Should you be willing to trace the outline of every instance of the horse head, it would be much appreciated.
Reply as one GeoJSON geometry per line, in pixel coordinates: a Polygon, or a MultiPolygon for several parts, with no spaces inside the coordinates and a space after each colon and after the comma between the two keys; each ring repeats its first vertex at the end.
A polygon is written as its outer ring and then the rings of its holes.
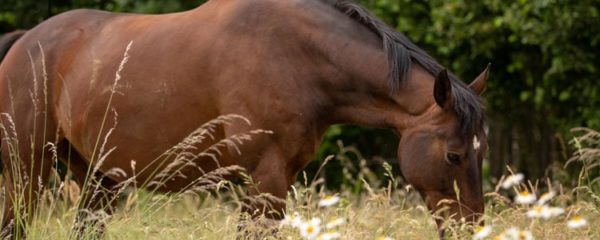
{"type": "MultiPolygon", "coordinates": [[[[398,150],[398,157],[402,173],[406,180],[418,190],[432,212],[444,212],[455,219],[465,218],[467,222],[475,223],[483,213],[484,207],[481,179],[481,170],[482,162],[487,150],[487,137],[483,129],[483,116],[482,109],[476,109],[476,105],[466,103],[465,96],[478,97],[485,89],[489,66],[468,86],[461,84],[450,78],[447,71],[443,70],[436,76],[433,91],[435,102],[411,127],[405,129],[400,132],[401,138],[398,150]]],[[[438,227],[443,222],[438,220],[438,227]]]]}

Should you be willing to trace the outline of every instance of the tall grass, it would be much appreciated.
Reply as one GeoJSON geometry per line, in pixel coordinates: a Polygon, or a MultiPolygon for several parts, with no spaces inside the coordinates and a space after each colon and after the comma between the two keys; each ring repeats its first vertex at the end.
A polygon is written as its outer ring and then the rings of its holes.
{"type": "Polygon", "coordinates": [[[600,133],[592,129],[584,128],[575,128],[571,131],[578,134],[578,136],[572,139],[571,144],[575,146],[575,151],[572,157],[566,162],[565,167],[573,163],[578,163],[582,166],[577,181],[577,185],[574,191],[580,191],[587,192],[596,202],[600,204],[600,196],[597,194],[600,189],[600,133]]]}
{"type": "MultiPolygon", "coordinates": [[[[259,221],[246,222],[246,226],[252,234],[245,237],[239,235],[238,226],[244,219],[240,212],[247,196],[241,187],[221,178],[212,189],[205,188],[206,191],[164,195],[151,193],[141,189],[131,189],[123,193],[116,214],[108,221],[106,239],[236,239],[304,239],[297,228],[289,226],[280,226],[276,223],[266,226],[259,221]]],[[[286,200],[288,215],[294,215],[295,211],[305,221],[317,217],[324,223],[340,218],[344,219],[344,224],[329,230],[341,233],[341,239],[375,239],[386,236],[395,239],[437,239],[437,233],[433,219],[420,200],[417,193],[409,187],[393,186],[371,187],[367,179],[354,179],[365,183],[362,187],[364,191],[359,195],[350,190],[331,192],[325,189],[321,177],[306,186],[305,181],[297,182],[290,191],[286,200]],[[330,207],[319,207],[319,201],[332,194],[341,198],[338,204],[330,207]]],[[[555,186],[551,187],[557,190],[557,195],[549,202],[554,206],[564,207],[565,211],[563,215],[548,219],[533,219],[527,216],[527,211],[532,209],[533,205],[518,205],[512,199],[510,190],[499,189],[485,194],[487,199],[485,221],[487,225],[493,226],[492,235],[498,235],[513,227],[530,230],[536,239],[599,239],[600,229],[595,227],[600,221],[597,203],[579,200],[571,191],[555,186]],[[575,215],[580,215],[588,219],[588,227],[577,229],[568,229],[566,221],[575,215]]],[[[76,202],[78,187],[68,180],[60,189],[48,190],[43,194],[41,207],[28,230],[28,236],[32,239],[66,239],[70,234],[70,224],[77,213],[76,202]]],[[[471,238],[469,226],[458,223],[448,225],[448,239],[460,239],[471,238]]],[[[537,190],[528,182],[517,187],[520,192],[523,188],[532,189],[539,196],[545,191],[537,190]]],[[[394,181],[402,181],[396,175],[394,181]]]]}

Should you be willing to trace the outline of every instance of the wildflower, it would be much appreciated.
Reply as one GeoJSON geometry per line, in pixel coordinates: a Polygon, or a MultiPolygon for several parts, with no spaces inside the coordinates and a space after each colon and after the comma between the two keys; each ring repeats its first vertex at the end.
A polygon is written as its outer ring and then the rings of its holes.
{"type": "Polygon", "coordinates": [[[376,240],[393,240],[393,238],[386,236],[379,236],[381,237],[377,237],[376,240]]]}
{"type": "Polygon", "coordinates": [[[325,233],[320,236],[319,237],[320,240],[327,240],[336,239],[341,237],[341,234],[338,232],[333,231],[325,233]]]}
{"type": "Polygon", "coordinates": [[[562,215],[564,213],[564,209],[559,207],[550,207],[548,211],[549,213],[549,217],[556,217],[562,215]]]}
{"type": "Polygon", "coordinates": [[[518,173],[507,177],[501,184],[502,188],[507,189],[511,188],[512,186],[517,185],[523,181],[524,177],[524,175],[520,173],[518,173]]]}
{"type": "Polygon", "coordinates": [[[515,202],[519,203],[520,204],[530,204],[534,202],[535,202],[536,198],[535,194],[529,193],[528,191],[525,191],[518,193],[516,197],[515,198],[515,202]]]}
{"type": "Polygon", "coordinates": [[[547,209],[548,207],[544,205],[545,206],[536,206],[532,209],[528,211],[527,210],[526,216],[530,218],[539,218],[543,216],[545,211],[547,211],[547,209]]]}
{"type": "Polygon", "coordinates": [[[549,191],[549,192],[542,194],[537,202],[538,205],[543,205],[553,198],[555,195],[556,194],[552,191],[549,191]]]}
{"type": "Polygon", "coordinates": [[[482,239],[486,237],[491,233],[492,229],[492,227],[488,225],[483,227],[479,226],[475,229],[475,234],[474,232],[473,238],[474,240],[478,240],[482,239]]]}
{"type": "Polygon", "coordinates": [[[533,240],[533,236],[531,232],[527,230],[522,230],[518,232],[518,238],[514,238],[516,239],[521,240],[533,240]]]}
{"type": "Polygon", "coordinates": [[[292,216],[288,215],[285,215],[284,219],[282,219],[280,223],[280,227],[289,225],[293,227],[299,227],[301,226],[303,221],[302,218],[298,212],[294,212],[292,216]]]}
{"type": "Polygon", "coordinates": [[[319,206],[322,207],[328,207],[334,205],[338,203],[340,199],[338,196],[328,196],[324,198],[319,202],[319,206]]]}
{"type": "Polygon", "coordinates": [[[516,227],[512,227],[508,229],[501,235],[501,239],[519,239],[519,233],[520,233],[519,229],[515,228],[516,227]]]}
{"type": "Polygon", "coordinates": [[[335,219],[327,223],[326,226],[327,229],[331,229],[342,225],[346,222],[345,221],[343,218],[339,218],[335,219]]]}
{"type": "Polygon", "coordinates": [[[572,229],[575,229],[583,227],[587,225],[587,220],[579,216],[576,216],[572,218],[567,222],[567,226],[572,229]]]}
{"type": "Polygon", "coordinates": [[[545,205],[541,205],[543,206],[536,206],[532,209],[530,210],[526,213],[527,217],[532,218],[541,218],[548,219],[554,217],[556,217],[564,213],[564,209],[557,207],[549,207],[545,205]]]}
{"type": "Polygon", "coordinates": [[[310,220],[310,221],[302,223],[300,227],[300,235],[306,239],[314,239],[319,235],[321,228],[320,229],[321,220],[318,218],[314,218],[310,220]]]}

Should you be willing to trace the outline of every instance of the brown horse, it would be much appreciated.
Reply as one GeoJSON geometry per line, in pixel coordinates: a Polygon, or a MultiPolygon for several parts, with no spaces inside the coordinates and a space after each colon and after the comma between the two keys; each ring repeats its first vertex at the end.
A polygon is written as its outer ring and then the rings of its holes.
{"type": "MultiPolygon", "coordinates": [[[[253,125],[235,121],[217,128],[214,137],[219,140],[255,129],[271,130],[273,134],[259,134],[240,146],[228,146],[216,162],[206,155],[194,158],[194,166],[186,168],[159,188],[164,191],[178,191],[203,174],[220,166],[240,165],[251,175],[257,186],[249,190],[250,194],[268,193],[283,199],[298,173],[311,160],[327,127],[337,123],[356,124],[394,130],[400,138],[398,157],[403,177],[418,190],[432,212],[445,205],[455,217],[475,221],[484,209],[481,185],[481,163],[487,147],[483,130],[485,115],[480,94],[484,91],[488,74],[487,69],[468,86],[460,81],[417,46],[358,6],[344,1],[310,0],[259,0],[255,1],[215,0],[187,12],[159,15],[120,14],[89,10],[76,10],[53,17],[29,31],[13,45],[0,66],[0,109],[3,126],[2,157],[5,167],[19,160],[20,168],[6,168],[4,175],[8,199],[15,198],[21,193],[13,183],[25,182],[25,192],[35,193],[46,183],[52,163],[52,152],[46,143],[57,142],[59,159],[68,163],[77,181],[83,183],[91,166],[99,166],[96,174],[104,175],[101,183],[107,190],[135,175],[135,182],[147,182],[168,165],[154,161],[202,124],[219,116],[234,114],[245,116],[253,125]],[[106,174],[113,168],[119,168],[127,174],[106,174]],[[100,155],[100,148],[111,149],[110,154],[100,155]],[[133,159],[137,168],[152,171],[135,171],[131,165],[133,159]]],[[[13,201],[6,201],[2,227],[13,230],[13,201]]],[[[98,199],[90,198],[86,207],[110,211],[110,204],[94,204],[98,199]]],[[[285,207],[283,202],[274,202],[269,209],[281,212],[285,207]]],[[[24,201],[28,203],[32,196],[26,194],[24,201]]],[[[214,143],[204,142],[199,149],[214,143]]]]}

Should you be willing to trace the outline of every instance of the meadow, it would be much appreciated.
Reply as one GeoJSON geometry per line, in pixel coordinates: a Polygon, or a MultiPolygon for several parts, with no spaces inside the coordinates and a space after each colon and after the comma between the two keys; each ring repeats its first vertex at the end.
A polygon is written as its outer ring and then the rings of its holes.
{"type": "MultiPolygon", "coordinates": [[[[272,221],[264,219],[249,221],[239,211],[249,199],[243,187],[219,176],[229,169],[221,169],[207,175],[202,189],[166,195],[153,193],[130,186],[122,190],[116,214],[110,217],[97,212],[95,216],[108,223],[105,239],[329,239],[437,239],[437,233],[433,215],[426,208],[415,190],[404,184],[399,176],[394,176],[389,165],[383,164],[388,179],[371,178],[372,172],[367,168],[361,168],[359,175],[347,176],[356,183],[361,182],[358,195],[354,186],[344,187],[338,191],[326,190],[324,179],[317,177],[298,181],[291,189],[286,200],[288,213],[283,221],[272,221]],[[247,234],[241,235],[237,228],[244,224],[247,234]]],[[[524,182],[517,172],[502,179],[495,185],[487,185],[485,227],[475,229],[458,221],[447,221],[445,225],[447,239],[600,239],[599,195],[593,188],[600,178],[592,178],[600,156],[598,147],[600,134],[591,130],[584,130],[582,136],[572,141],[579,148],[568,164],[582,165],[577,186],[568,189],[555,179],[537,182],[524,182]],[[523,196],[527,191],[529,198],[523,196]]],[[[73,237],[73,224],[77,211],[78,201],[82,198],[80,187],[67,177],[63,179],[55,172],[53,176],[51,187],[40,196],[41,202],[32,224],[26,230],[29,239],[68,239],[73,237]]],[[[344,156],[333,156],[328,160],[336,161],[344,156]]],[[[252,184],[248,178],[245,183],[252,184]]]]}

